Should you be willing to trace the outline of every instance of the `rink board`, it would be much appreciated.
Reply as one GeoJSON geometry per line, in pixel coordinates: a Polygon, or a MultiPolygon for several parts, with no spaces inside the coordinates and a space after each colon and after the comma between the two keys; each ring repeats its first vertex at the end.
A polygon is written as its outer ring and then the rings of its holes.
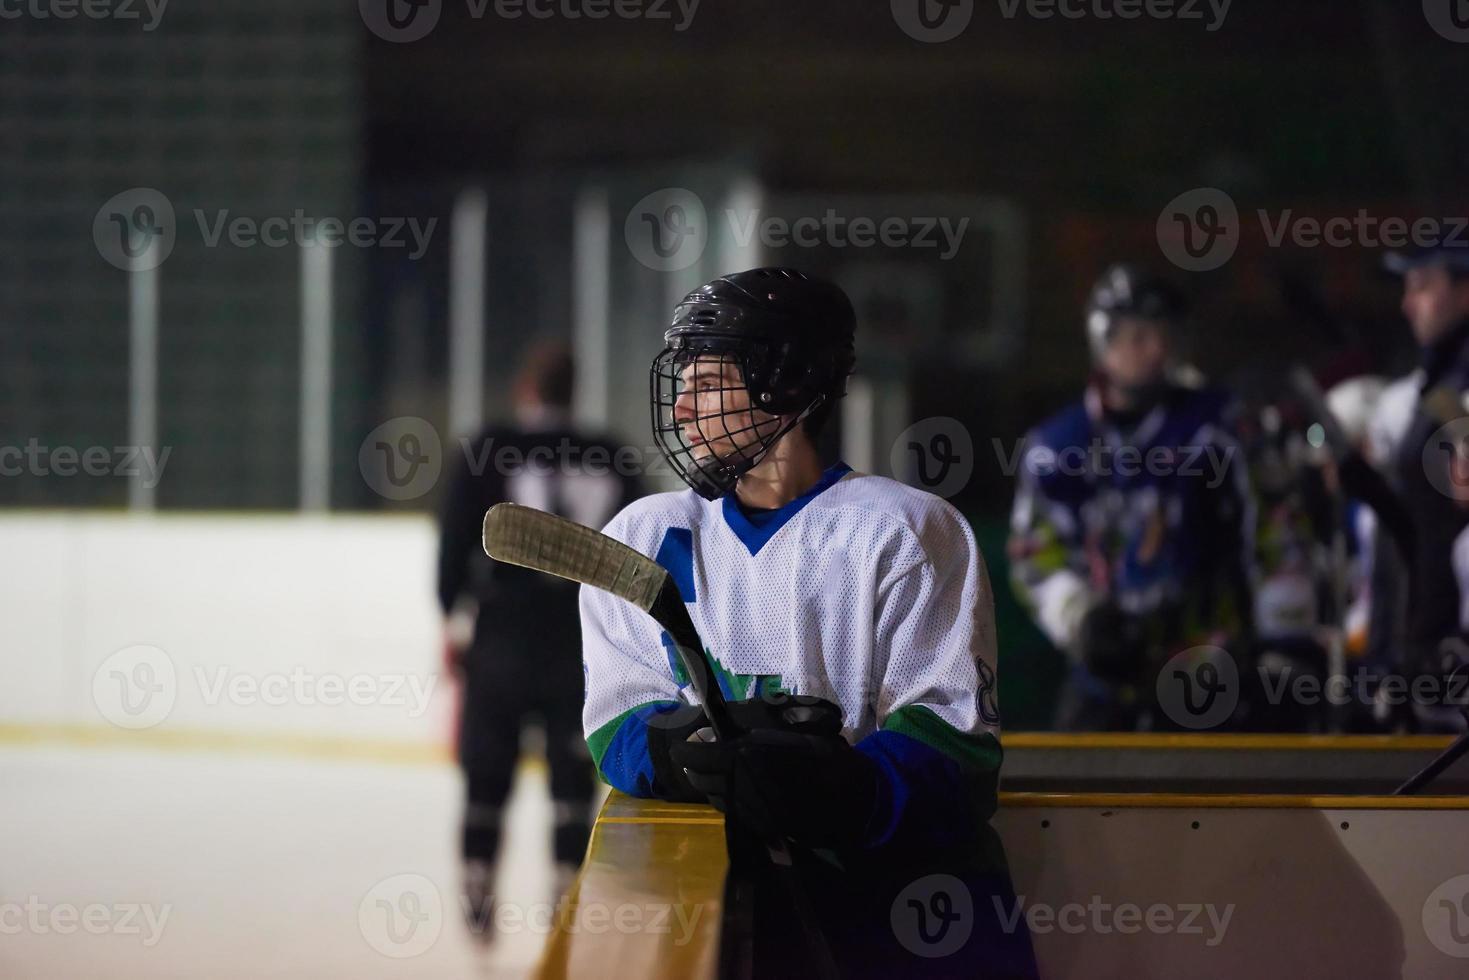
{"type": "MultiPolygon", "coordinates": [[[[1356,795],[1005,792],[994,824],[1006,844],[1018,905],[995,913],[1027,922],[1043,977],[1304,977],[1317,976],[1460,977],[1469,975],[1469,799],[1460,796],[1402,797],[1356,795]]],[[[592,931],[571,914],[548,942],[540,977],[605,976],[716,976],[722,883],[726,865],[721,816],[710,808],[631,799],[614,792],[602,813],[577,888],[586,908],[707,905],[695,930],[592,931]]],[[[1342,752],[1342,742],[1276,738],[1276,752],[1342,752]]],[[[1408,741],[1398,751],[1431,754],[1432,744],[1408,741]]],[[[1366,751],[1393,751],[1382,743],[1366,751]]]]}

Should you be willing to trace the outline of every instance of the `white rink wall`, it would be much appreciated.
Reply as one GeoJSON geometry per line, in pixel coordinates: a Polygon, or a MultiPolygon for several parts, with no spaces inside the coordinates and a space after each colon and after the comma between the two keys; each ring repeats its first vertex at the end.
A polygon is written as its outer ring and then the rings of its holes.
{"type": "Polygon", "coordinates": [[[0,516],[6,559],[0,569],[0,622],[4,623],[0,662],[0,724],[15,727],[56,725],[157,731],[322,736],[445,744],[452,724],[452,684],[440,675],[440,621],[434,595],[435,530],[429,517],[194,514],[147,516],[85,512],[19,512],[0,516]]]}

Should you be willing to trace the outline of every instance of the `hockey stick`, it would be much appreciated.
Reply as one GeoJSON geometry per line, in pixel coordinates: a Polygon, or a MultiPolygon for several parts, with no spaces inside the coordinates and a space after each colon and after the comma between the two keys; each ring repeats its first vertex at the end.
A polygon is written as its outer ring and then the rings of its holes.
{"type": "Polygon", "coordinates": [[[483,523],[483,547],[489,557],[601,589],[630,603],[649,614],[672,639],[691,684],[718,739],[725,740],[741,734],[740,728],[732,719],[716,677],[675,582],[662,566],[626,545],[595,530],[560,517],[513,503],[500,503],[488,510],[483,523]]]}

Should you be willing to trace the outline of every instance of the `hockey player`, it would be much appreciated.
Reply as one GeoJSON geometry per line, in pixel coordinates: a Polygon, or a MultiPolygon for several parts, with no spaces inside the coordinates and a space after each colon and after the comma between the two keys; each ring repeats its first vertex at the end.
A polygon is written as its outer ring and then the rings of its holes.
{"type": "Polygon", "coordinates": [[[1244,459],[1227,425],[1228,396],[1183,377],[1174,357],[1174,331],[1184,312],[1182,298],[1166,283],[1127,266],[1114,266],[1094,285],[1087,311],[1087,336],[1096,371],[1082,398],[1028,433],[1013,511],[1009,554],[1014,585],[1051,641],[1075,663],[1058,712],[1058,728],[1122,730],[1182,723],[1155,710],[1157,672],[1169,656],[1191,646],[1209,644],[1237,653],[1249,617],[1254,517],[1244,459]]]}
{"type": "MultiPolygon", "coordinates": [[[[1463,452],[1464,416],[1469,400],[1469,248],[1444,244],[1408,252],[1391,252],[1386,259],[1387,269],[1403,277],[1402,309],[1421,354],[1414,407],[1387,470],[1412,520],[1406,556],[1407,601],[1402,609],[1402,649],[1396,658],[1398,671],[1410,676],[1435,675],[1446,668],[1440,653],[1444,643],[1459,637],[1463,600],[1455,570],[1456,543],[1469,527],[1469,509],[1459,500],[1464,473],[1457,457],[1463,452]]],[[[1461,729],[1462,717],[1455,707],[1413,702],[1408,722],[1428,732],[1461,729]]],[[[1391,637],[1383,645],[1391,650],[1391,637]]]]}
{"type": "Polygon", "coordinates": [[[586,676],[585,734],[604,780],[632,796],[708,801],[728,813],[733,824],[828,855],[805,880],[812,912],[846,975],[1032,975],[1028,936],[992,921],[991,899],[1014,902],[987,819],[994,810],[1000,759],[992,599],[984,563],[968,525],[947,502],[888,479],[821,463],[813,441],[844,391],[854,358],[855,313],[839,288],[789,269],[758,269],[720,277],[684,297],[651,368],[655,437],[666,459],[690,490],[644,497],[614,517],[605,532],[660,562],[670,572],[705,643],[733,716],[747,733],[728,742],[713,741],[668,638],[640,611],[596,589],[582,589],[581,608],[586,676]],[[962,950],[941,959],[922,959],[889,922],[897,893],[927,870],[968,870],[976,931],[962,950]]]}
{"type": "Polygon", "coordinates": [[[497,502],[513,501],[588,523],[601,523],[641,492],[638,481],[613,469],[614,445],[574,429],[569,418],[574,364],[566,346],[550,342],[531,348],[522,364],[513,389],[515,426],[492,426],[465,443],[465,451],[451,471],[442,509],[438,583],[440,606],[447,617],[462,602],[474,606],[473,639],[463,651],[446,636],[450,665],[461,678],[463,694],[458,750],[466,794],[461,843],[464,877],[464,909],[470,930],[482,941],[492,940],[492,900],[503,813],[520,753],[522,723],[531,716],[543,727],[555,818],[553,838],[558,890],[565,890],[584,854],[590,830],[593,776],[578,726],[580,708],[575,588],[560,581],[489,561],[476,545],[484,512],[497,502]]]}

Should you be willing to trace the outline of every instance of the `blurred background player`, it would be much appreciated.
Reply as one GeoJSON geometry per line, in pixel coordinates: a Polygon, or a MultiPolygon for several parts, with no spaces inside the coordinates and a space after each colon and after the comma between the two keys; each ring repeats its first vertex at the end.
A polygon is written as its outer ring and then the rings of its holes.
{"type": "MultiPolygon", "coordinates": [[[[1402,311],[1408,321],[1420,355],[1414,408],[1393,449],[1385,471],[1411,519],[1411,539],[1405,546],[1407,602],[1374,608],[1384,617],[1373,631],[1380,661],[1396,662],[1397,672],[1410,677],[1440,674],[1444,667],[1439,654],[1443,643],[1459,635],[1461,596],[1452,564],[1455,541],[1469,524],[1469,514],[1450,493],[1458,471],[1454,468],[1455,438],[1464,438],[1465,395],[1469,390],[1469,248],[1441,245],[1409,252],[1391,252],[1386,259],[1387,269],[1403,278],[1402,311]],[[1400,610],[1400,629],[1387,617],[1400,610]]],[[[1429,731],[1458,728],[1462,715],[1452,708],[1415,702],[1411,713],[1400,720],[1410,727],[1429,731]]]]}
{"type": "Polygon", "coordinates": [[[1058,708],[1057,723],[1063,729],[1127,730],[1168,724],[1152,708],[1157,667],[1172,653],[1203,642],[1240,650],[1249,625],[1254,513],[1242,453],[1228,426],[1229,394],[1203,386],[1175,358],[1176,333],[1185,312],[1183,299],[1169,284],[1126,265],[1108,269],[1092,289],[1085,327],[1095,370],[1082,398],[1029,433],[1013,510],[1009,547],[1014,587],[1051,641],[1072,657],[1074,667],[1058,708]]]}
{"type": "Polygon", "coordinates": [[[640,493],[639,483],[613,444],[572,427],[570,415],[575,367],[569,347],[546,342],[528,351],[513,385],[515,426],[491,426],[464,444],[448,484],[441,516],[438,598],[446,618],[445,655],[463,683],[458,749],[466,790],[462,837],[466,918],[476,934],[487,941],[503,815],[520,752],[521,729],[529,719],[542,725],[555,816],[554,843],[558,892],[564,890],[583,857],[589,834],[594,771],[580,731],[583,686],[576,588],[572,583],[490,561],[480,547],[480,526],[487,508],[508,500],[599,527],[640,493]],[[474,627],[467,645],[449,621],[460,604],[471,605],[474,627]]]}

